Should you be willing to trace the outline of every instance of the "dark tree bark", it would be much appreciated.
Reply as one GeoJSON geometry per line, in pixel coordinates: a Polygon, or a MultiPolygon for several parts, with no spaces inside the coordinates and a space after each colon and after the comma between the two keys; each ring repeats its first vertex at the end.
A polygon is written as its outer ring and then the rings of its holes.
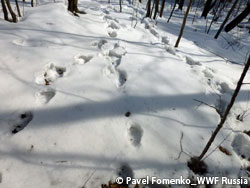
{"type": "Polygon", "coordinates": [[[241,14],[240,14],[235,18],[230,23],[226,25],[225,30],[227,32],[231,31],[231,30],[236,26],[249,15],[250,11],[250,4],[249,2],[246,8],[245,8],[241,14]]]}
{"type": "Polygon", "coordinates": [[[207,0],[204,7],[201,17],[207,18],[207,16],[210,10],[212,9],[216,2],[216,0],[213,2],[211,1],[213,0],[207,0]]]}
{"type": "Polygon", "coordinates": [[[157,19],[156,18],[159,8],[159,0],[155,0],[155,10],[153,19],[157,19]]]}
{"type": "Polygon", "coordinates": [[[180,0],[179,3],[178,9],[182,10],[183,8],[183,7],[185,0],[180,0]]]}
{"type": "Polygon", "coordinates": [[[4,0],[1,0],[2,7],[4,15],[4,19],[7,21],[9,21],[8,16],[8,11],[6,7],[5,2],[4,0]]]}
{"type": "Polygon", "coordinates": [[[180,41],[183,33],[186,22],[186,21],[190,8],[192,4],[192,0],[189,0],[189,3],[184,17],[182,25],[180,32],[180,33],[176,42],[175,47],[178,47],[180,41]]]}
{"type": "Polygon", "coordinates": [[[146,17],[150,17],[151,13],[151,0],[148,0],[147,5],[147,10],[146,17]]]}
{"type": "Polygon", "coordinates": [[[84,11],[80,11],[78,8],[78,0],[68,0],[68,11],[72,12],[73,14],[77,16],[76,12],[77,13],[82,14],[86,14],[86,12],[84,11]]]}
{"type": "Polygon", "coordinates": [[[18,2],[18,0],[15,0],[17,10],[19,18],[20,16],[21,18],[21,14],[18,2]]]}
{"type": "Polygon", "coordinates": [[[219,1],[219,3],[216,8],[214,14],[214,15],[211,22],[209,27],[207,33],[209,33],[211,27],[215,19],[219,8],[221,4],[221,1],[219,1]]]}
{"type": "Polygon", "coordinates": [[[152,8],[150,12],[150,16],[149,16],[151,19],[155,5],[155,1],[154,0],[152,8]]]}
{"type": "Polygon", "coordinates": [[[5,0],[6,2],[6,4],[11,15],[12,19],[13,22],[16,23],[17,23],[17,17],[13,10],[12,9],[11,5],[9,0],[5,0]]]}
{"type": "Polygon", "coordinates": [[[165,6],[165,0],[162,0],[161,8],[160,13],[160,17],[162,17],[164,8],[165,6]]]}
{"type": "Polygon", "coordinates": [[[120,8],[120,12],[122,12],[122,0],[119,0],[120,8]]]}
{"type": "Polygon", "coordinates": [[[197,6],[195,10],[195,13],[193,17],[192,23],[192,25],[194,21],[197,13],[198,8],[200,4],[200,0],[198,0],[198,2],[197,6]]]}
{"type": "Polygon", "coordinates": [[[246,74],[249,68],[250,64],[250,55],[249,55],[247,63],[246,63],[242,73],[238,82],[235,90],[232,97],[230,102],[227,106],[226,110],[219,123],[216,129],[211,136],[207,144],[202,152],[198,158],[199,161],[201,161],[204,156],[207,152],[214,140],[216,136],[220,130],[223,126],[232,107],[235,101],[236,97],[237,97],[241,87],[246,74]]]}
{"type": "Polygon", "coordinates": [[[176,5],[178,1],[179,0],[175,0],[175,2],[169,17],[167,22],[169,22],[176,7],[176,5]]]}
{"type": "Polygon", "coordinates": [[[228,13],[226,17],[221,25],[214,38],[217,39],[222,30],[224,26],[228,20],[237,3],[238,1],[239,0],[235,0],[235,1],[228,13]]]}

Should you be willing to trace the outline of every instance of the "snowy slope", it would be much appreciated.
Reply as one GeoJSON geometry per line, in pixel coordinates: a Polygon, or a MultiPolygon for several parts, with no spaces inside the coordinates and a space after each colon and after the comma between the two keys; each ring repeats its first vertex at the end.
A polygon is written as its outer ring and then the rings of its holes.
{"type": "MultiPolygon", "coordinates": [[[[137,178],[149,176],[180,178],[180,176],[189,177],[193,175],[186,165],[189,156],[199,155],[220,118],[213,108],[200,104],[192,99],[201,100],[212,105],[219,105],[219,94],[225,104],[229,100],[243,67],[227,62],[195,44],[188,36],[183,38],[178,49],[172,48],[180,28],[169,24],[170,32],[161,19],[156,27],[150,20],[138,21],[136,27],[131,27],[131,18],[135,13],[132,5],[124,1],[123,13],[119,13],[119,5],[115,3],[109,4],[105,1],[95,1],[85,0],[78,3],[88,14],[76,17],[67,12],[65,2],[49,3],[41,3],[38,7],[26,8],[25,16],[16,24],[0,21],[0,97],[1,101],[0,112],[0,172],[1,178],[0,187],[6,188],[57,187],[63,188],[74,187],[99,187],[103,183],[113,180],[120,175],[124,176],[131,175],[137,178]],[[180,138],[183,133],[182,146],[185,152],[178,158],[180,151],[180,138]],[[131,113],[129,117],[124,116],[127,112],[131,113]]],[[[222,145],[233,154],[229,157],[218,149],[206,159],[209,169],[208,175],[236,177],[246,175],[245,169],[248,165],[250,138],[241,131],[250,129],[250,116],[246,117],[243,122],[236,120],[236,116],[248,108],[250,86],[245,84],[229,119],[212,146],[211,151],[227,137],[222,145]],[[243,153],[246,159],[241,158],[243,153]]],[[[141,9],[137,19],[142,17],[144,9],[141,9]]],[[[249,73],[245,81],[250,82],[249,73]]]]}

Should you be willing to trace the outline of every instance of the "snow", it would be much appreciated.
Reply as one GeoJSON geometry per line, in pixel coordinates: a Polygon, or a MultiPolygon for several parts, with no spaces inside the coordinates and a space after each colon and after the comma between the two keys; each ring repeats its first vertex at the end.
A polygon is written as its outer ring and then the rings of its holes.
{"type": "MultiPolygon", "coordinates": [[[[215,110],[194,100],[199,100],[218,107],[223,112],[233,92],[243,68],[244,54],[250,47],[243,47],[241,51],[235,52],[232,48],[226,49],[222,47],[222,39],[215,41],[200,28],[203,23],[196,22],[197,32],[191,24],[192,15],[188,20],[179,48],[173,48],[180,28],[182,12],[177,12],[170,22],[166,25],[167,16],[158,19],[157,25],[149,19],[142,19],[145,11],[140,4],[136,27],[135,26],[134,7],[126,1],[123,2],[123,12],[119,13],[119,4],[113,1],[110,5],[105,1],[80,0],[79,8],[85,10],[87,14],[76,17],[69,13],[64,2],[49,2],[41,1],[37,7],[25,7],[25,15],[15,24],[0,20],[0,97],[1,101],[0,112],[0,187],[40,188],[53,187],[67,188],[72,187],[99,187],[118,177],[132,176],[138,178],[143,178],[148,175],[160,178],[172,177],[170,178],[190,177],[195,174],[186,166],[190,156],[199,155],[219,122],[220,116],[215,110]],[[182,146],[184,151],[178,159],[180,149],[180,140],[183,133],[182,146]],[[238,61],[237,65],[229,61],[238,61]]],[[[218,135],[208,153],[215,151],[204,160],[208,165],[208,176],[247,177],[246,168],[249,164],[250,141],[248,136],[242,132],[250,129],[250,116],[245,117],[242,122],[236,119],[237,115],[249,109],[249,85],[244,85],[224,127],[218,135]],[[215,147],[221,145],[232,153],[232,156],[227,156],[215,147]]],[[[249,71],[244,82],[250,82],[249,71]]]]}

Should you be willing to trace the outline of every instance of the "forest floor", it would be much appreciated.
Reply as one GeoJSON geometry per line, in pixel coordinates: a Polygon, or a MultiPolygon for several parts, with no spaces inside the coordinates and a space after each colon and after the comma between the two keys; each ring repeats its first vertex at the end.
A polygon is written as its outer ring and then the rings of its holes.
{"type": "MultiPolygon", "coordinates": [[[[192,26],[193,10],[191,11],[183,37],[178,48],[173,47],[179,32],[184,12],[176,12],[168,24],[167,19],[170,4],[166,4],[167,14],[162,18],[158,18],[157,24],[149,19],[143,19],[145,11],[140,4],[138,9],[124,0],[121,14],[117,2],[81,0],[78,7],[85,10],[87,14],[77,17],[70,14],[64,2],[40,2],[37,7],[25,7],[24,16],[15,24],[0,20],[0,153],[0,188],[48,188],[52,187],[65,188],[94,188],[115,180],[118,176],[123,177],[145,178],[147,176],[155,176],[159,178],[188,178],[193,179],[197,176],[186,166],[190,157],[199,155],[221,118],[215,109],[196,101],[201,101],[217,108],[223,112],[233,92],[242,71],[247,52],[250,51],[250,35],[239,32],[227,34],[223,32],[217,41],[212,38],[219,24],[214,26],[209,35],[204,32],[204,20],[198,18],[192,26]]],[[[204,160],[209,170],[204,176],[212,176],[236,178],[245,177],[249,179],[250,141],[249,133],[250,127],[250,84],[245,84],[242,88],[235,104],[223,128],[216,138],[204,160]]],[[[249,70],[244,82],[250,83],[249,70]]],[[[180,185],[171,185],[171,187],[180,187],[180,185]]],[[[213,187],[222,187],[220,184],[213,187]]]]}

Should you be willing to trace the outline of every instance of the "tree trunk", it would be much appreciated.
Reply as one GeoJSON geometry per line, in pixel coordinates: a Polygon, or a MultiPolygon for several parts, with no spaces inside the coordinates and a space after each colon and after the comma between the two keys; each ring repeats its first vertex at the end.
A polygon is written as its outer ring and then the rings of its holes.
{"type": "Polygon", "coordinates": [[[184,1],[186,0],[180,0],[178,9],[182,10],[183,9],[184,1]]]}
{"type": "Polygon", "coordinates": [[[34,7],[34,2],[35,1],[31,0],[31,7],[34,7]]]}
{"type": "Polygon", "coordinates": [[[175,2],[169,17],[167,22],[169,22],[175,9],[176,5],[178,0],[175,0],[175,2]]]}
{"type": "Polygon", "coordinates": [[[7,21],[9,21],[8,16],[8,11],[6,7],[5,2],[4,0],[1,0],[2,7],[4,15],[4,19],[7,21]]]}
{"type": "Polygon", "coordinates": [[[210,147],[214,140],[216,136],[220,130],[223,126],[232,107],[235,101],[236,97],[237,97],[241,87],[246,74],[249,68],[250,64],[250,55],[249,55],[247,63],[246,63],[242,73],[238,82],[235,90],[232,97],[230,102],[227,106],[226,110],[221,120],[216,129],[211,136],[207,144],[202,152],[198,158],[198,159],[200,162],[210,147]]]}
{"type": "Polygon", "coordinates": [[[180,32],[180,33],[176,42],[175,47],[178,47],[180,41],[183,33],[186,22],[186,21],[190,8],[192,4],[192,0],[189,0],[189,3],[184,17],[182,25],[180,32]]]}
{"type": "Polygon", "coordinates": [[[147,5],[147,10],[146,17],[150,17],[151,11],[151,0],[148,0],[147,5]]]}
{"type": "Polygon", "coordinates": [[[155,5],[155,1],[154,0],[152,8],[150,12],[150,16],[149,16],[151,19],[155,5]]]}
{"type": "Polygon", "coordinates": [[[120,12],[122,12],[122,0],[119,0],[120,8],[120,12]]]}
{"type": "Polygon", "coordinates": [[[17,23],[17,19],[16,15],[12,9],[11,5],[9,0],[5,0],[9,11],[12,17],[12,21],[15,23],[17,23]]]}
{"type": "Polygon", "coordinates": [[[198,8],[200,4],[200,0],[198,0],[198,2],[197,6],[195,10],[195,13],[193,17],[192,23],[192,25],[194,21],[197,13],[198,8]]]}
{"type": "Polygon", "coordinates": [[[68,0],[68,11],[72,12],[73,14],[74,12],[73,5],[73,3],[74,5],[73,0],[68,0]]]}
{"type": "Polygon", "coordinates": [[[17,10],[19,18],[20,16],[21,18],[21,14],[18,2],[18,0],[15,0],[17,10]]]}
{"type": "Polygon", "coordinates": [[[224,26],[228,20],[237,3],[238,1],[239,0],[235,0],[235,1],[228,13],[226,17],[221,25],[214,38],[217,39],[222,30],[224,26]]]}
{"type": "Polygon", "coordinates": [[[209,33],[211,27],[213,22],[214,22],[215,19],[219,8],[221,4],[221,0],[216,8],[215,13],[214,11],[214,15],[211,22],[209,27],[207,33],[209,33]]]}
{"type": "Polygon", "coordinates": [[[155,10],[153,19],[157,19],[156,18],[159,8],[159,0],[155,0],[155,10]]]}
{"type": "Polygon", "coordinates": [[[227,32],[231,31],[235,26],[236,26],[249,15],[250,11],[250,4],[249,2],[247,6],[244,10],[244,11],[235,18],[230,23],[226,25],[225,30],[227,32]]]}
{"type": "Polygon", "coordinates": [[[203,17],[207,18],[207,16],[210,10],[212,9],[216,2],[216,0],[213,2],[211,1],[213,0],[207,0],[202,13],[201,17],[203,17]]]}
{"type": "Polygon", "coordinates": [[[162,0],[161,8],[160,13],[160,17],[162,17],[165,4],[165,0],[162,0]]]}

